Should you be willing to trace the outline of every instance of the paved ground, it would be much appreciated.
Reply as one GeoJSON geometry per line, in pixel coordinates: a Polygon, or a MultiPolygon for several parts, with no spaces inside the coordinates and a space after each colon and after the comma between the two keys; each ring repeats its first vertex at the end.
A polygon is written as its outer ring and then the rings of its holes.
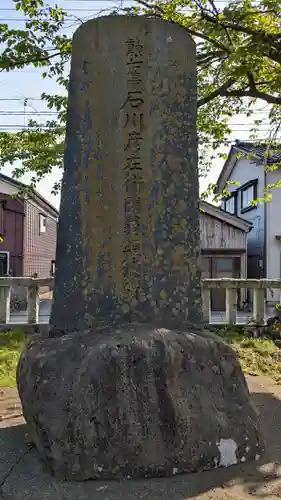
{"type": "MultiPolygon", "coordinates": [[[[17,416],[0,422],[0,471],[0,499],[5,500],[183,500],[191,499],[196,500],[240,500],[259,499],[272,500],[281,498],[281,386],[276,386],[268,379],[261,377],[247,377],[248,383],[254,400],[260,411],[263,424],[267,449],[267,453],[262,462],[260,462],[190,475],[183,475],[168,479],[143,481],[105,482],[91,481],[73,484],[56,481],[44,471],[37,458],[35,450],[30,450],[26,434],[26,427],[17,416]]],[[[6,416],[16,411],[14,405],[19,404],[14,390],[6,390],[1,393],[0,406],[0,415],[6,410],[6,416]]]]}
{"type": "MultiPolygon", "coordinates": [[[[0,429],[4,427],[9,427],[13,425],[18,425],[23,423],[22,411],[20,401],[16,389],[5,388],[7,389],[0,389],[0,429]]],[[[0,431],[0,437],[1,435],[1,429],[0,431]]]]}
{"type": "MultiPolygon", "coordinates": [[[[45,299],[40,301],[39,318],[39,323],[48,323],[50,315],[51,309],[51,299],[45,299]]],[[[11,314],[10,322],[14,324],[27,323],[27,311],[18,311],[11,314]]],[[[239,311],[237,315],[237,324],[247,324],[252,316],[252,313],[239,311]]],[[[225,323],[225,312],[212,312],[211,323],[217,324],[221,324],[225,323]]],[[[275,314],[272,308],[271,310],[268,310],[266,316],[267,318],[275,314]]]]}

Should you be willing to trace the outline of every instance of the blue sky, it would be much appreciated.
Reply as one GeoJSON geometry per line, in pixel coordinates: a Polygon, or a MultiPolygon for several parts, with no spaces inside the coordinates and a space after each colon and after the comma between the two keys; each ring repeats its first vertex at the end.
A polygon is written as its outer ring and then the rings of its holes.
{"type": "MultiPolygon", "coordinates": [[[[14,130],[24,126],[28,118],[35,112],[39,113],[47,109],[44,103],[40,100],[41,92],[56,93],[61,92],[54,80],[42,80],[41,71],[30,67],[21,70],[17,70],[6,73],[0,73],[0,130],[14,130]],[[25,98],[28,104],[24,107],[25,98]]],[[[79,24],[76,18],[86,20],[101,14],[103,10],[105,15],[114,7],[120,6],[122,2],[114,0],[48,0],[49,5],[57,4],[69,13],[69,17],[63,31],[71,35],[79,24]]],[[[7,22],[9,26],[15,28],[24,27],[23,16],[14,9],[14,4],[12,0],[1,0],[0,9],[0,22],[7,22]]],[[[253,120],[240,115],[232,119],[232,133],[229,139],[232,140],[236,138],[245,140],[249,137],[250,124],[253,120]]],[[[51,194],[52,184],[61,177],[61,172],[57,170],[42,181],[38,186],[40,193],[58,208],[59,204],[59,197],[51,194]]],[[[208,182],[215,182],[222,166],[222,161],[216,161],[207,179],[201,181],[201,189],[205,188],[208,182]]],[[[268,131],[266,121],[262,128],[260,137],[266,137],[268,131]]],[[[12,169],[10,165],[4,167],[3,172],[9,175],[12,169]]],[[[260,119],[263,115],[260,110],[264,107],[262,103],[258,105],[259,110],[257,115],[260,119]]],[[[35,118],[42,121],[47,118],[39,114],[35,118]]],[[[132,4],[132,1],[123,1],[123,6],[132,4]]],[[[29,178],[23,178],[26,182],[29,178]]]]}

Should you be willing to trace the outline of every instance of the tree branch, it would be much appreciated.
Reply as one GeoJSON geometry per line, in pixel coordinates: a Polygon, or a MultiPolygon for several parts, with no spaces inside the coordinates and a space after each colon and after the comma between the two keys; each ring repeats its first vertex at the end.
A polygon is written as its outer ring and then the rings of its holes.
{"type": "Polygon", "coordinates": [[[190,34],[199,38],[201,38],[207,41],[219,49],[224,51],[229,54],[231,53],[231,50],[227,47],[206,35],[186,26],[183,27],[190,33],[190,34]]]}
{"type": "Polygon", "coordinates": [[[281,96],[275,96],[262,92],[257,89],[257,85],[263,85],[268,82],[255,82],[252,73],[247,73],[248,80],[248,84],[243,88],[236,90],[228,90],[236,81],[237,79],[231,78],[226,82],[208,95],[198,100],[197,105],[199,107],[203,106],[217,97],[236,97],[240,98],[245,97],[259,98],[267,102],[267,103],[281,105],[281,96]],[[247,91],[247,86],[249,88],[247,91]]]}
{"type": "MultiPolygon", "coordinates": [[[[211,5],[216,16],[217,17],[219,16],[220,12],[216,6],[214,0],[209,0],[209,2],[211,5]]],[[[230,45],[232,45],[232,42],[231,37],[229,33],[227,28],[225,28],[225,31],[229,41],[230,45]]]]}
{"type": "Polygon", "coordinates": [[[201,14],[206,20],[213,24],[222,26],[224,28],[230,28],[236,31],[242,32],[249,35],[254,36],[261,36],[267,40],[268,41],[275,38],[274,36],[270,36],[268,35],[264,32],[260,30],[257,31],[245,26],[227,21],[220,21],[206,13],[207,12],[202,11],[201,14]]]}
{"type": "Polygon", "coordinates": [[[229,29],[246,34],[250,36],[263,38],[264,43],[269,44],[267,50],[262,50],[262,47],[260,48],[262,53],[268,57],[272,60],[280,64],[281,64],[281,57],[279,49],[277,50],[272,46],[274,41],[279,41],[280,37],[279,33],[276,35],[270,35],[260,30],[254,30],[248,27],[249,26],[244,26],[240,24],[236,24],[228,21],[220,21],[216,18],[201,10],[201,14],[202,18],[215,25],[220,26],[225,29],[229,28],[229,29]]]}
{"type": "Polygon", "coordinates": [[[222,51],[217,51],[209,52],[198,54],[197,59],[197,65],[200,65],[213,60],[213,61],[221,59],[224,59],[226,56],[226,52],[221,50],[222,51]]]}
{"type": "MultiPolygon", "coordinates": [[[[23,65],[30,64],[36,62],[46,61],[51,59],[57,56],[60,56],[64,54],[63,52],[56,52],[56,53],[40,58],[41,57],[31,59],[29,60],[19,60],[12,62],[12,61],[8,63],[8,68],[13,67],[15,67],[19,65],[23,65]]],[[[3,63],[0,58],[0,68],[3,63]]],[[[2,68],[1,71],[5,71],[6,68],[2,68]]],[[[67,52],[64,53],[67,54],[67,52]]]]}
{"type": "Polygon", "coordinates": [[[281,95],[280,97],[271,95],[263,92],[258,91],[257,89],[244,90],[240,89],[242,90],[225,91],[219,92],[221,93],[217,94],[223,97],[246,97],[259,98],[271,104],[276,104],[280,105],[281,103],[281,95]]]}
{"type": "Polygon", "coordinates": [[[236,82],[236,79],[232,78],[230,78],[230,79],[214,91],[212,92],[208,95],[198,100],[197,105],[199,107],[203,106],[217,97],[223,95],[222,92],[224,92],[236,82]]]}
{"type": "Polygon", "coordinates": [[[264,51],[264,54],[272,60],[280,64],[281,64],[281,59],[280,48],[277,52],[275,49],[271,48],[268,52],[268,54],[267,55],[264,51]]]}
{"type": "Polygon", "coordinates": [[[256,90],[256,86],[253,75],[251,72],[248,72],[247,75],[249,83],[249,87],[250,89],[255,91],[256,90]]]}
{"type": "Polygon", "coordinates": [[[138,3],[144,6],[149,9],[154,10],[152,9],[156,9],[163,14],[164,14],[164,9],[163,9],[158,5],[153,5],[153,6],[149,4],[149,3],[144,0],[137,0],[138,3]]]}
{"type": "Polygon", "coordinates": [[[269,9],[265,10],[262,10],[264,11],[258,10],[249,12],[245,12],[245,13],[239,15],[239,17],[234,20],[238,21],[236,20],[240,21],[248,17],[258,15],[256,14],[264,15],[270,13],[274,13],[278,18],[278,11],[274,9],[269,9]]]}
{"type": "MultiPolygon", "coordinates": [[[[205,34],[191,28],[187,26],[183,26],[190,34],[194,36],[202,39],[208,42],[213,45],[219,49],[224,51],[230,54],[231,50],[227,47],[226,46],[205,34]]],[[[156,5],[150,5],[147,1],[143,0],[137,0],[138,3],[142,5],[151,10],[156,9],[164,16],[165,12],[160,6],[156,5]]]]}
{"type": "Polygon", "coordinates": [[[214,0],[209,0],[209,2],[211,5],[215,14],[218,15],[219,15],[219,11],[215,4],[214,0]]]}
{"type": "MultiPolygon", "coordinates": [[[[241,32],[254,37],[261,37],[266,43],[273,44],[271,43],[280,40],[280,34],[269,34],[261,30],[253,30],[253,29],[238,23],[234,23],[229,21],[220,21],[207,13],[203,12],[200,14],[208,21],[213,24],[220,26],[224,28],[229,28],[235,31],[241,32]]],[[[276,61],[280,63],[280,59],[276,61]]]]}

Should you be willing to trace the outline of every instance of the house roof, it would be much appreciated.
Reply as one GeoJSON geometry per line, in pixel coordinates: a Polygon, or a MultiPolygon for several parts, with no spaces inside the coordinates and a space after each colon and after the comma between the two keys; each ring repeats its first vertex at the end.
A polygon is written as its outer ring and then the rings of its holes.
{"type": "Polygon", "coordinates": [[[226,182],[228,181],[237,159],[235,153],[240,153],[251,156],[253,160],[256,159],[259,161],[264,161],[265,159],[267,164],[273,164],[281,161],[281,144],[272,146],[268,150],[268,145],[262,141],[257,142],[243,141],[236,140],[234,144],[232,145],[227,158],[221,171],[217,181],[217,186],[215,189],[215,193],[219,193],[223,189],[226,182]]]}
{"type": "Polygon", "coordinates": [[[281,161],[281,144],[272,146],[269,149],[269,145],[261,142],[257,143],[254,143],[246,141],[240,141],[236,140],[236,146],[247,153],[253,154],[254,157],[257,157],[263,160],[266,159],[267,164],[273,164],[281,161]]]}
{"type": "MultiPolygon", "coordinates": [[[[58,211],[54,206],[35,190],[34,190],[32,194],[33,198],[39,202],[47,207],[48,207],[48,209],[52,211],[55,217],[56,217],[60,216],[58,211]]],[[[0,174],[0,180],[20,189],[24,189],[28,187],[27,185],[15,179],[1,173],[0,174]]]]}
{"type": "Polygon", "coordinates": [[[239,229],[245,232],[250,232],[253,226],[252,223],[242,218],[235,215],[229,213],[220,208],[205,201],[201,200],[200,203],[200,208],[204,213],[208,215],[224,222],[227,224],[239,229]]]}

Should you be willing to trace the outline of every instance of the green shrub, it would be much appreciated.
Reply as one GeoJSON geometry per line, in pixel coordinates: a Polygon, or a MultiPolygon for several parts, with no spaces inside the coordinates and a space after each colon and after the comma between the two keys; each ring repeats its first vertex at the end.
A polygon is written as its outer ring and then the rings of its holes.
{"type": "Polygon", "coordinates": [[[242,331],[228,328],[217,333],[235,350],[244,372],[251,375],[267,375],[274,379],[277,383],[281,383],[281,352],[272,340],[259,338],[249,338],[244,335],[242,331]]]}
{"type": "Polygon", "coordinates": [[[0,387],[16,387],[16,369],[20,354],[24,346],[25,342],[25,335],[22,329],[16,329],[9,332],[0,332],[0,387]]]}

